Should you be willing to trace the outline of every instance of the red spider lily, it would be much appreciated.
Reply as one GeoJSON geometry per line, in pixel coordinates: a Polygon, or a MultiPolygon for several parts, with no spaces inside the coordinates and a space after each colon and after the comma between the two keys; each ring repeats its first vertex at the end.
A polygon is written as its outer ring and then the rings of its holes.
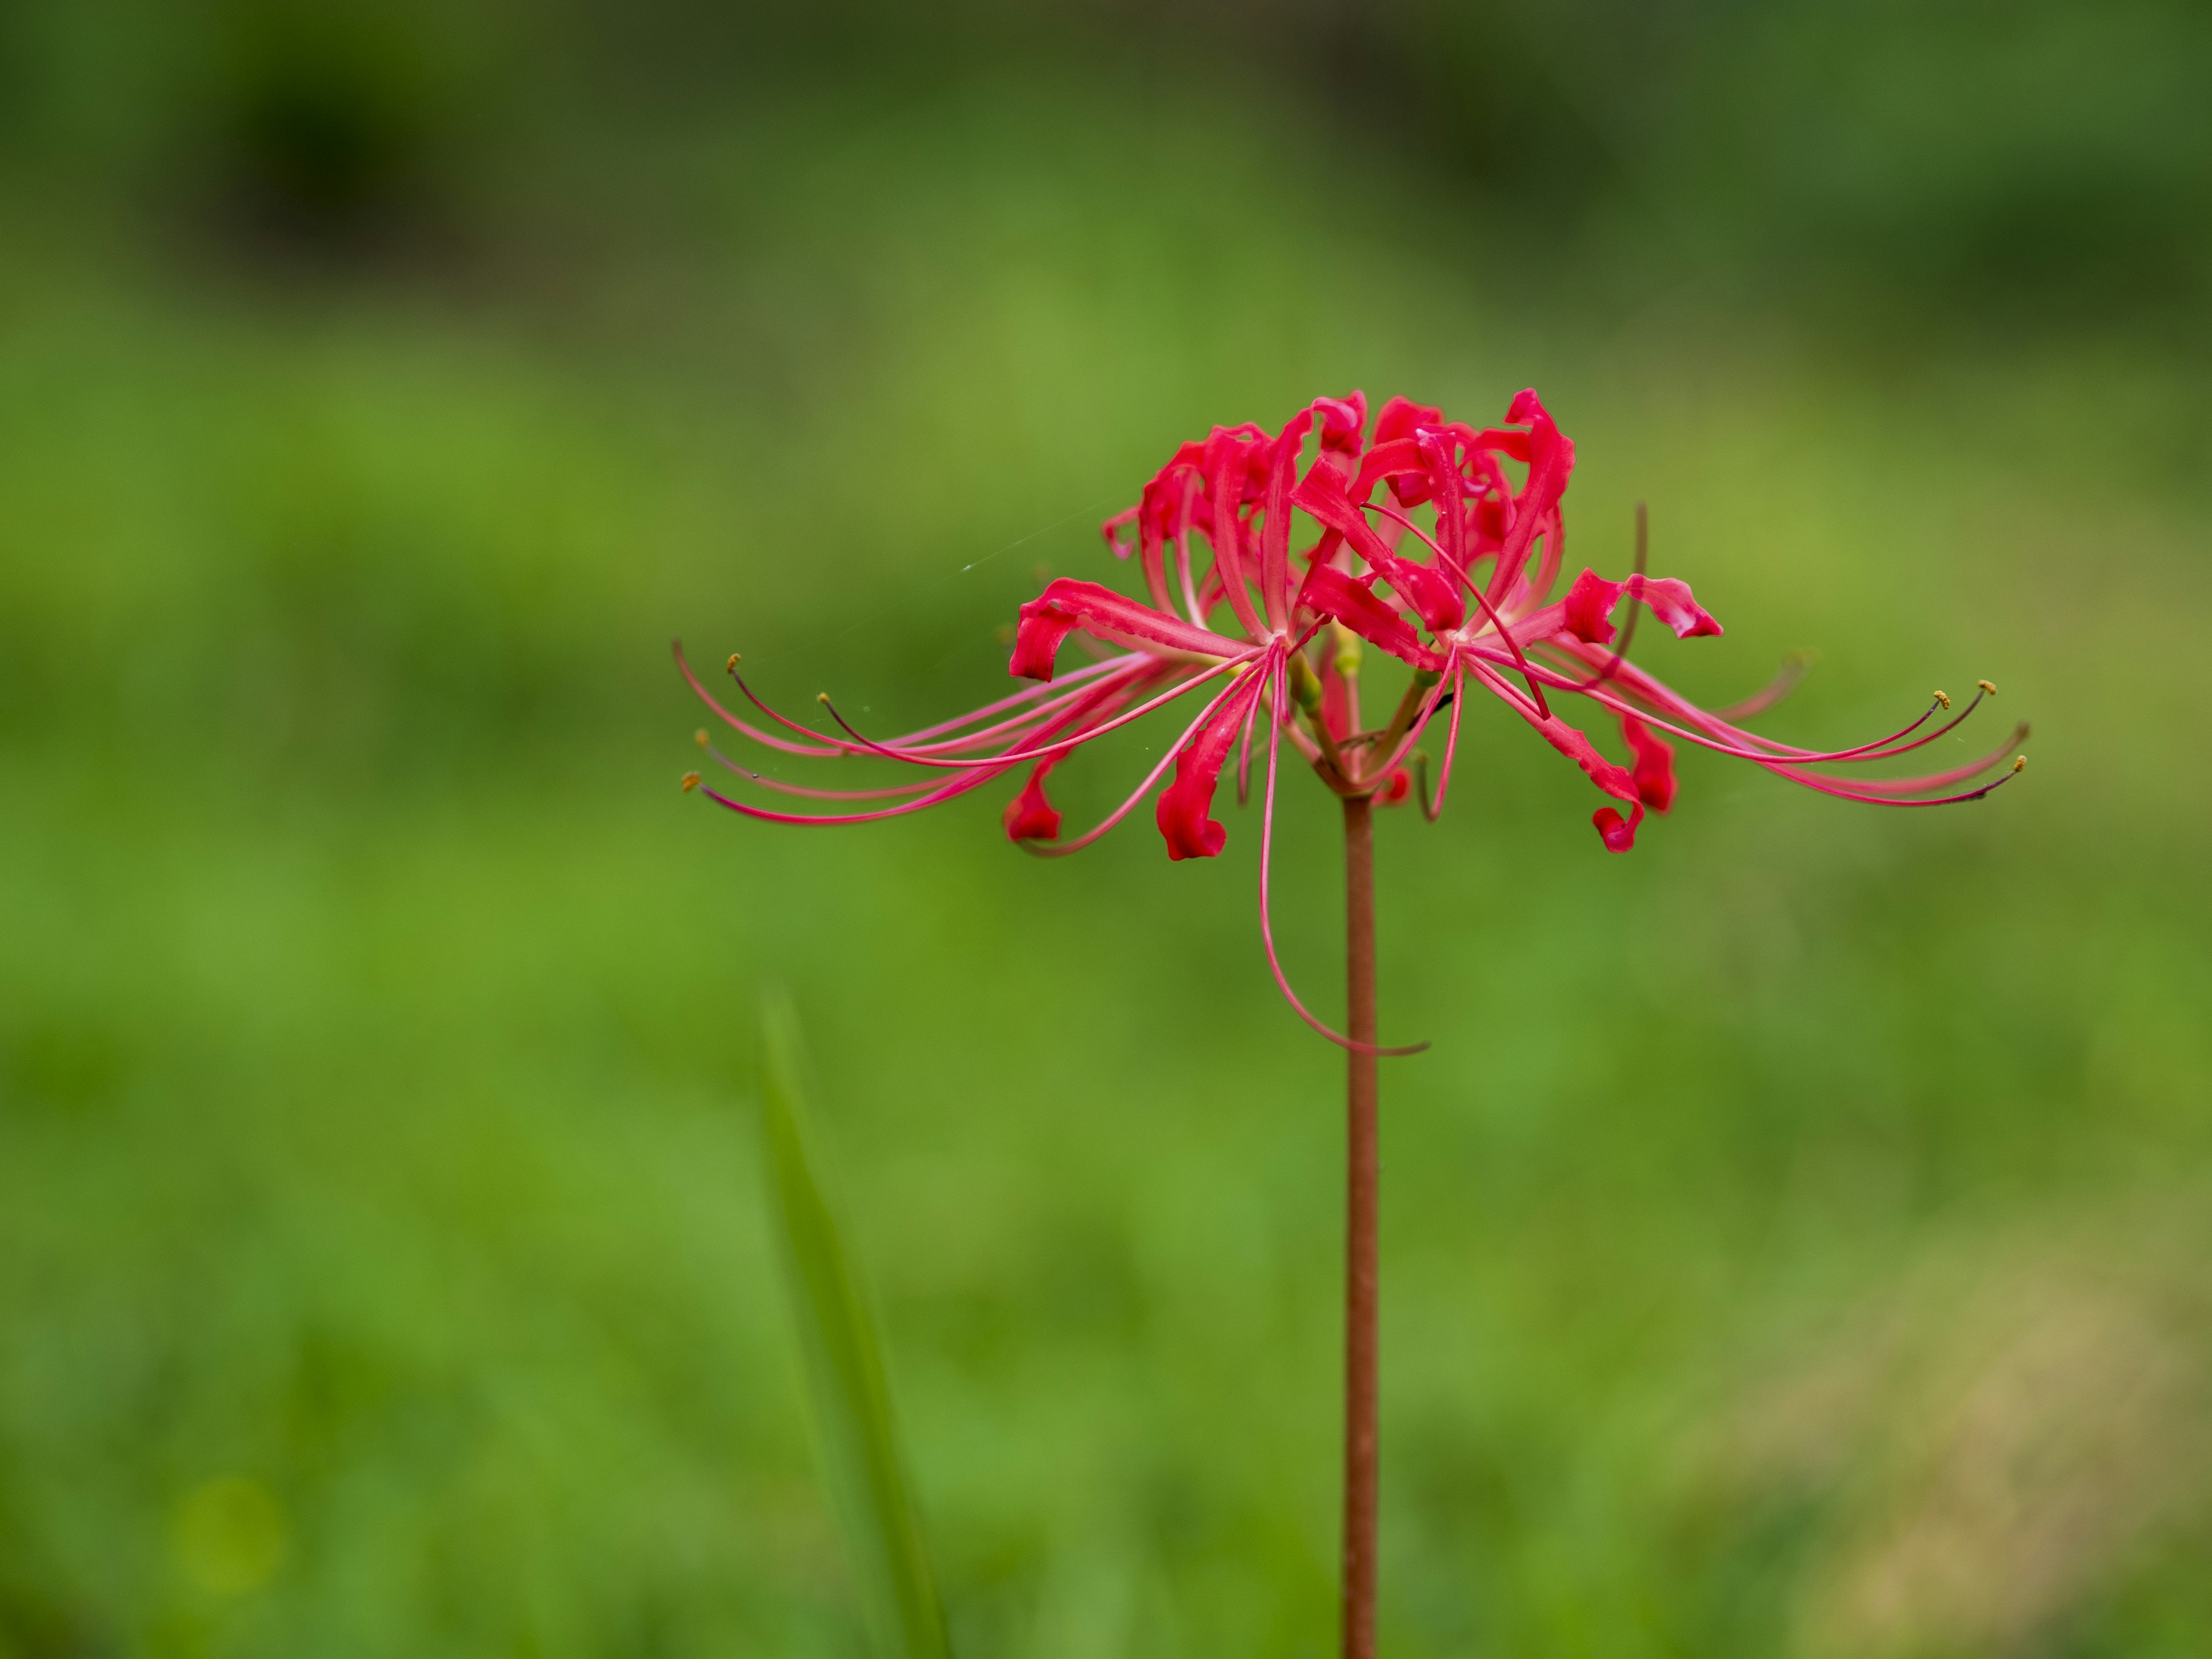
{"type": "Polygon", "coordinates": [[[1154,811],[1170,859],[1218,855],[1227,832],[1211,815],[1220,774],[1238,749],[1238,795],[1245,798],[1255,726],[1264,716],[1267,756],[1260,848],[1260,927],[1272,974],[1299,1017],[1335,1042],[1367,1053],[1405,1053],[1349,1040],[1314,1018],[1290,988],[1273,942],[1268,896],[1276,775],[1285,738],[1339,795],[1395,805],[1416,793],[1433,820],[1448,791],[1468,690],[1492,691],[1613,798],[1593,818],[1607,849],[1628,851],[1647,808],[1666,813],[1676,793],[1671,738],[1750,761],[1796,783],[1847,799],[1923,806],[1977,799],[2005,780],[1958,790],[2010,757],[2027,731],[1974,764],[1917,778],[1850,782],[1818,769],[1894,759],[1945,735],[1994,689],[1987,684],[1954,720],[1923,731],[1949,701],[1940,693],[1918,720],[1875,742],[1826,752],[1773,742],[1735,725],[1772,704],[1790,677],[1746,703],[1715,713],[1700,708],[1625,659],[1640,605],[1682,638],[1722,632],[1682,581],[1644,575],[1641,510],[1635,572],[1617,582],[1583,570],[1557,600],[1572,447],[1531,390],[1514,399],[1504,426],[1476,429],[1399,398],[1382,407],[1369,435],[1364,396],[1318,399],[1274,434],[1245,424],[1185,444],[1103,533],[1118,557],[1136,556],[1146,600],[1085,580],[1055,579],[1021,609],[1009,672],[1036,684],[955,720],[897,737],[866,738],[822,697],[836,731],[816,731],[768,708],[728,665],[762,725],[726,708],[677,658],[697,694],[732,728],[780,754],[815,758],[876,756],[923,771],[921,781],[875,790],[826,791],[769,778],[713,751],[714,760],[752,784],[842,807],[821,813],[777,811],[706,789],[731,811],[787,824],[854,823],[921,811],[1025,766],[1029,776],[1004,813],[1007,836],[1030,850],[1056,856],[1084,848],[1123,819],[1174,769],[1154,811]],[[1045,781],[1069,752],[1204,687],[1204,705],[1143,781],[1097,825],[1065,842],[1045,781]],[[1362,727],[1357,678],[1363,640],[1411,665],[1413,682],[1381,727],[1362,727]],[[1552,709],[1552,695],[1580,696],[1617,718],[1631,761],[1617,764],[1552,709]],[[1433,795],[1417,742],[1448,706],[1448,732],[1433,795]],[[1059,675],[1060,647],[1075,632],[1119,651],[1059,675]],[[1292,553],[1294,508],[1319,528],[1318,540],[1292,553]],[[1625,599],[1631,610],[1617,650],[1612,614],[1625,599]]]}

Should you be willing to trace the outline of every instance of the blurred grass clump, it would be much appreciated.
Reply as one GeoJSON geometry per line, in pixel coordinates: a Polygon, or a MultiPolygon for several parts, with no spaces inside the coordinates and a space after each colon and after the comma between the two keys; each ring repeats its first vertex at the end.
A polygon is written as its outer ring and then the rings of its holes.
{"type": "MultiPolygon", "coordinates": [[[[1333,1624],[1335,1064],[1277,1004],[1257,957],[1249,820],[1216,864],[1169,866],[1141,821],[1068,865],[1021,860],[998,836],[995,797],[873,830],[775,835],[676,795],[698,718],[664,653],[741,650],[787,703],[828,684],[884,726],[970,707],[1004,679],[998,629],[1045,568],[1110,576],[1094,530],[1182,437],[1358,384],[1489,418],[1534,382],[1578,442],[1572,555],[1610,568],[1647,498],[1658,569],[1692,579],[1729,636],[1638,654],[1698,693],[1735,696],[1801,645],[1825,654],[1774,730],[1841,741],[1984,674],[2039,728],[2029,775],[1978,809],[1878,815],[1688,757],[1680,804],[1627,860],[1598,851],[1584,783],[1524,732],[1478,719],[1449,819],[1382,825],[1386,1018],[1437,1048],[1390,1075],[1386,1169],[1386,1642],[1403,1654],[2196,1654],[2212,1640],[2208,966],[2197,636],[2208,611],[2203,50],[2194,8],[1928,7],[1577,6],[1554,27],[1504,9],[1076,9],[860,10],[223,5],[195,15],[117,0],[11,8],[0,35],[0,1653],[859,1651],[854,1604],[811,1459],[741,1091],[755,983],[791,984],[814,1039],[857,1244],[880,1281],[921,1498],[960,1653],[1318,1653],[1333,1624]]],[[[1294,972],[1326,1003],[1337,936],[1327,800],[1290,792],[1279,923],[1294,972]]],[[[1072,811],[1115,798],[1105,766],[1062,775],[1072,811]]]]}

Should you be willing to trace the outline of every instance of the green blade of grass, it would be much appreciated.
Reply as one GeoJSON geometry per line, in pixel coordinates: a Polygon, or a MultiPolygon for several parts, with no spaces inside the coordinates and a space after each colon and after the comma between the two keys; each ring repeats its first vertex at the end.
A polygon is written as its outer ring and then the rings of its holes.
{"type": "Polygon", "coordinates": [[[881,1341],[824,1188],[818,1144],[808,1134],[802,1053],[796,1015],[787,999],[773,995],[763,999],[761,1097],[769,1189],[829,1480],[871,1625],[882,1652],[896,1659],[948,1659],[949,1647],[938,1595],[922,1541],[891,1406],[881,1341]]]}

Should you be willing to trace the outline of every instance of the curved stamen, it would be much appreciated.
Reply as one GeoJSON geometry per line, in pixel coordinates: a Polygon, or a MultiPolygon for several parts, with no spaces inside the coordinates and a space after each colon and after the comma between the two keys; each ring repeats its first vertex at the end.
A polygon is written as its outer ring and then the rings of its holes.
{"type": "MultiPolygon", "coordinates": [[[[1893,757],[1924,745],[1953,729],[1972,712],[1981,699],[1980,694],[1948,723],[1911,744],[1899,743],[1942,708],[1942,702],[1932,702],[1928,710],[1910,725],[1874,742],[1843,750],[1814,751],[1779,744],[1750,733],[1737,733],[1712,716],[1714,727],[1748,739],[1747,744],[1731,744],[1675,723],[1666,715],[1630,704],[1610,694],[1591,690],[1583,691],[1591,701],[1618,714],[1628,714],[1713,751],[1765,764],[1798,765],[1859,763],[1893,757]]],[[[1561,690],[1577,690],[1558,671],[1539,662],[1538,672],[1561,690]]],[[[1502,668],[1511,665],[1479,647],[1467,647],[1468,656],[1502,668]]]]}
{"type": "Polygon", "coordinates": [[[1086,833],[1069,842],[1045,843],[1024,840],[1017,844],[1038,857],[1063,857],[1083,849],[1115,827],[1151,790],[1203,724],[1237,688],[1234,679],[1207,702],[1138,786],[1104,820],[1086,833]]]}
{"type": "Polygon", "coordinates": [[[835,790],[803,786],[773,778],[744,767],[710,744],[706,751],[713,760],[734,775],[767,788],[789,795],[823,800],[857,800],[895,799],[922,793],[939,786],[933,781],[927,781],[918,783],[869,790],[835,790]]]}
{"type": "Polygon", "coordinates": [[[1774,769],[1783,775],[1832,798],[1888,806],[1908,807],[1940,806],[1979,799],[2020,775],[2026,764],[2026,757],[2015,757],[2014,765],[2005,775],[1974,790],[1945,797],[1929,799],[1900,799],[1863,793],[1841,787],[1838,781],[1808,774],[1797,774],[1786,768],[1774,769]]]}
{"type": "Polygon", "coordinates": [[[1178,669],[1183,665],[1162,663],[1136,653],[1138,660],[1116,673],[1103,676],[1025,712],[958,738],[912,746],[895,738],[883,740],[886,746],[897,750],[902,757],[949,755],[987,747],[1000,741],[1019,742],[1026,734],[1051,726],[1104,691],[1115,697],[1178,669]]]}
{"type": "MultiPolygon", "coordinates": [[[[680,671],[696,695],[724,721],[736,730],[766,746],[785,752],[815,758],[829,758],[845,753],[850,745],[838,744],[828,747],[796,744],[757,729],[732,714],[708,692],[689,665],[679,640],[672,641],[672,652],[680,671]]],[[[733,665],[737,659],[734,655],[731,660],[733,665]]]]}
{"type": "Polygon", "coordinates": [[[2006,744],[1978,760],[1943,772],[1902,780],[1852,780],[1853,787],[1877,793],[1911,793],[1944,787],[1984,773],[2009,756],[2031,736],[2029,723],[2021,722],[2014,728],[2006,744]]]}
{"type": "MultiPolygon", "coordinates": [[[[812,815],[785,813],[756,806],[726,797],[710,787],[700,785],[699,792],[727,809],[750,817],[794,825],[820,827],[872,822],[922,811],[965,793],[989,781],[991,774],[975,773],[948,781],[927,795],[896,805],[853,814],[812,815]]],[[[1021,763],[1018,757],[1000,769],[1010,769],[1021,763]]]]}
{"type": "Polygon", "coordinates": [[[1357,1042],[1334,1030],[1310,1014],[1292,989],[1280,963],[1273,938],[1270,915],[1269,884],[1273,819],[1280,732],[1287,719],[1282,705],[1282,687],[1279,678],[1267,690],[1273,693],[1260,859],[1259,908],[1263,945],[1270,969],[1279,990],[1298,1017],[1318,1034],[1347,1050],[1381,1056],[1397,1057],[1419,1053],[1430,1046],[1427,1042],[1402,1047],[1383,1047],[1357,1042]]]}
{"type": "Polygon", "coordinates": [[[1473,583],[1466,570],[1425,532],[1399,512],[1378,501],[1361,504],[1368,510],[1382,512],[1400,522],[1428,545],[1476,599],[1521,665],[1534,702],[1547,720],[1551,714],[1542,692],[1528,666],[1519,643],[1488,596],[1473,583]]]}
{"type": "MultiPolygon", "coordinates": [[[[1858,793],[1842,781],[1800,769],[1806,763],[1832,758],[1823,755],[1807,757],[1778,756],[1731,747],[1685,727],[1626,706],[1611,696],[1591,693],[1591,701],[1618,713],[1629,714],[1699,746],[1751,762],[1791,781],[1841,798],[1896,805],[1946,805],[1979,798],[1995,786],[1941,799],[1904,799],[1870,793],[1858,793]]],[[[1467,656],[1490,690],[1509,702],[1521,701],[1521,694],[1496,671],[1506,665],[1470,649],[1467,656]]],[[[1935,787],[1929,780],[1893,781],[1890,788],[1935,787]]],[[[1849,755],[1853,761],[1885,758],[1883,754],[1849,755]]],[[[1979,771],[1994,763],[1993,758],[1974,769],[1979,771]]]]}
{"type": "MultiPolygon", "coordinates": [[[[1261,653],[1258,651],[1224,660],[1178,684],[1136,708],[1075,737],[1036,748],[1010,751],[1023,759],[1037,759],[1066,752],[1089,740],[1130,723],[1218,675],[1234,671],[1239,665],[1250,662],[1261,653]]],[[[957,759],[892,749],[866,737],[846,721],[825,692],[817,697],[842,728],[852,735],[859,749],[911,764],[949,769],[986,769],[1002,765],[1001,758],[957,759]]]]}
{"type": "Polygon", "coordinates": [[[895,746],[915,746],[945,736],[975,722],[1041,699],[1055,699],[1085,683],[1110,675],[1117,666],[1125,667],[1154,660],[1144,653],[1128,652],[1105,661],[1086,664],[1055,676],[1054,681],[1035,684],[951,720],[886,740],[895,746]]]}

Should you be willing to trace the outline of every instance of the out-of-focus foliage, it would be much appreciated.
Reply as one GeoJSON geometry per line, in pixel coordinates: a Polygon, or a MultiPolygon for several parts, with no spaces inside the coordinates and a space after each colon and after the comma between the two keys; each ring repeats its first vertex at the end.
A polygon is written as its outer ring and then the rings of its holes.
{"type": "MultiPolygon", "coordinates": [[[[743,651],[787,702],[828,685],[884,726],[967,708],[1006,684],[997,630],[1047,568],[1118,579],[1093,530],[1182,437],[1358,384],[1488,417],[1534,382],[1577,441],[1571,553],[1610,568],[1647,498],[1657,568],[1692,580],[1729,635],[1637,647],[1652,669],[1725,699],[1808,644],[1823,661],[1771,730],[1856,739],[1984,673],[2039,729],[2027,776],[1977,809],[1889,815],[1816,801],[1702,756],[1631,858],[1599,851],[1583,781],[1525,731],[1473,719],[1449,818],[1380,825],[1387,1017],[1437,1047],[1386,1079],[1386,1643],[1400,1654],[2198,1654],[2212,1641],[2207,1202],[2212,1165],[2200,634],[2210,608],[2195,14],[2045,7],[1684,9],[842,12],[26,4],[0,13],[0,1654],[856,1652],[854,1607],[814,1473],[731,1038],[763,975],[791,984],[815,1039],[960,1653],[1315,1653],[1333,1626],[1336,1062],[1278,1003],[1257,954],[1249,818],[1218,861],[1169,866],[1142,817],[1079,860],[1042,866],[1005,847],[993,798],[876,830],[776,835],[678,794],[699,717],[664,653],[743,651]]],[[[1294,974],[1326,1005],[1338,940],[1328,802],[1287,790],[1278,919],[1294,974]]],[[[1072,815],[1109,804],[1158,733],[1060,774],[1072,815]]]]}
{"type": "Polygon", "coordinates": [[[823,1158],[806,1100],[802,1039],[788,999],[773,994],[763,1002],[760,1091],[769,1200],[807,1371],[809,1400],[830,1483],[838,1499],[849,1559],[884,1659],[946,1659],[944,1618],[909,1484],[907,1455],[897,1429],[878,1325],[825,1178],[823,1158]]]}

